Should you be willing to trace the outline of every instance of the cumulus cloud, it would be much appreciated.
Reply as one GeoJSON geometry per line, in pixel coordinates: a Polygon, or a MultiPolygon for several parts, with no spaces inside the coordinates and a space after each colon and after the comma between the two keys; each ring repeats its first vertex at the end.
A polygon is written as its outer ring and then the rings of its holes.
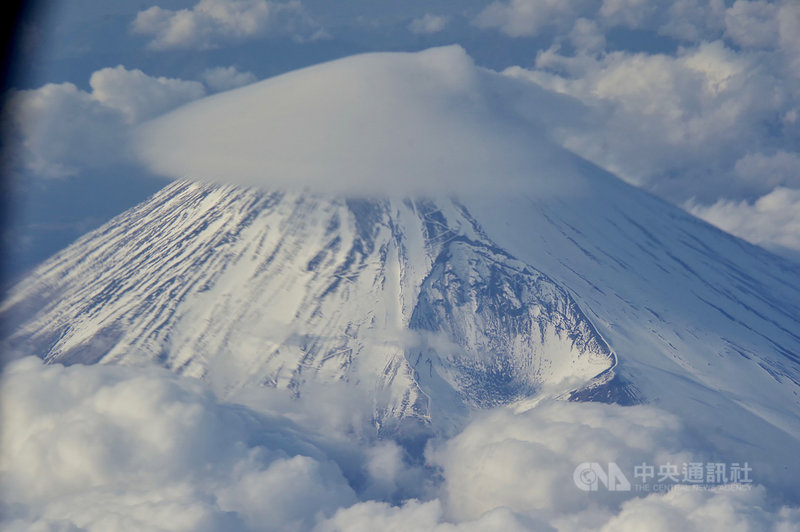
{"type": "Polygon", "coordinates": [[[415,19],[410,22],[408,26],[409,31],[415,34],[431,34],[436,33],[444,29],[448,22],[448,17],[444,16],[438,16],[427,13],[423,16],[415,19]]]}
{"type": "Polygon", "coordinates": [[[128,145],[130,126],[191,100],[204,96],[206,91],[200,82],[161,77],[152,77],[139,70],[119,66],[95,71],[88,80],[92,91],[84,91],[71,83],[51,84],[35,89],[12,91],[7,100],[4,119],[9,148],[4,152],[13,167],[44,177],[62,177],[76,174],[84,167],[99,167],[129,158],[128,145]]]}
{"type": "Polygon", "coordinates": [[[799,257],[800,245],[800,190],[778,187],[752,202],[747,200],[736,201],[721,199],[710,205],[703,205],[691,201],[687,203],[687,208],[691,213],[724,230],[755,244],[762,246],[777,252],[799,257]]]}
{"type": "Polygon", "coordinates": [[[436,500],[423,503],[412,499],[399,507],[376,501],[370,501],[357,504],[351,507],[339,510],[334,517],[322,522],[315,528],[313,532],[372,532],[376,530],[391,532],[413,531],[418,532],[477,532],[486,531],[523,532],[532,530],[531,524],[505,508],[498,508],[486,513],[476,520],[456,524],[448,522],[444,517],[440,501],[436,500]]]}
{"type": "Polygon", "coordinates": [[[473,24],[480,28],[495,28],[507,35],[513,37],[522,37],[535,35],[546,27],[568,28],[574,19],[588,11],[588,7],[591,3],[586,0],[511,0],[507,2],[494,2],[488,6],[475,17],[473,24]]]}
{"type": "Polygon", "coordinates": [[[642,0],[604,0],[600,2],[585,0],[554,1],[550,0],[509,0],[493,2],[473,19],[473,24],[480,28],[497,30],[511,37],[525,37],[537,35],[547,30],[556,30],[556,39],[563,32],[568,30],[579,17],[595,20],[606,30],[619,27],[647,30],[684,41],[695,42],[717,38],[723,30],[723,25],[720,21],[725,15],[725,4],[718,0],[680,0],[669,2],[649,2],[642,0]]]}
{"type": "Polygon", "coordinates": [[[485,518],[501,508],[511,513],[502,516],[535,529],[580,530],[729,530],[733,523],[744,523],[750,530],[797,526],[800,509],[784,507],[769,497],[763,486],[732,484],[711,487],[680,485],[670,491],[648,495],[635,491],[580,491],[572,481],[576,465],[588,460],[604,464],[615,462],[635,487],[637,482],[634,472],[637,464],[679,464],[686,461],[706,461],[714,451],[684,428],[679,418],[651,406],[620,407],[616,405],[556,402],[548,402],[529,408],[506,408],[493,410],[478,416],[455,437],[428,447],[427,458],[442,468],[443,483],[439,497],[445,518],[453,522],[467,522],[485,518]]]}
{"type": "Polygon", "coordinates": [[[568,58],[551,49],[538,55],[534,70],[515,68],[506,71],[509,75],[528,79],[542,86],[573,96],[597,112],[595,125],[589,129],[562,130],[562,140],[567,147],[633,183],[665,194],[671,199],[684,199],[680,195],[717,194],[742,152],[762,148],[769,137],[768,128],[776,126],[776,116],[795,101],[793,91],[759,64],[758,57],[739,54],[718,41],[686,49],[676,56],[617,52],[598,57],[583,55],[568,58]]]}
{"type": "Polygon", "coordinates": [[[217,92],[229,90],[253,83],[257,80],[256,76],[250,72],[239,72],[237,68],[233,66],[227,67],[218,67],[206,69],[202,74],[202,78],[204,82],[212,91],[217,92]]]}
{"type": "Polygon", "coordinates": [[[734,168],[734,175],[743,183],[751,183],[751,186],[756,193],[763,193],[779,186],[784,186],[800,188],[800,153],[783,151],[778,151],[774,153],[768,154],[759,152],[748,154],[736,161],[734,168]]]}
{"type": "Polygon", "coordinates": [[[734,42],[741,46],[750,47],[762,47],[769,48],[774,47],[778,44],[780,36],[779,29],[780,24],[777,17],[779,5],[775,3],[763,1],[755,1],[737,0],[725,13],[725,35],[734,42]]]}
{"type": "MultiPolygon", "coordinates": [[[[645,496],[637,492],[583,491],[574,485],[574,467],[584,461],[615,462],[629,476],[636,464],[701,459],[709,452],[682,427],[680,419],[653,407],[549,402],[530,407],[505,407],[480,413],[452,438],[439,437],[428,444],[426,468],[410,465],[403,449],[392,440],[354,439],[337,444],[338,437],[275,413],[281,403],[273,399],[256,408],[221,401],[203,382],[150,367],[44,365],[39,359],[27,358],[5,366],[0,387],[0,525],[5,530],[74,530],[257,531],[261,530],[330,531],[406,530],[440,532],[507,530],[658,530],[728,530],[738,522],[751,529],[791,529],[800,523],[800,509],[778,505],[779,494],[770,494],[764,487],[732,485],[700,490],[679,489],[645,496]],[[407,494],[394,501],[398,487],[407,494]]],[[[320,409],[317,399],[298,398],[286,412],[320,409]]]]}
{"type": "Polygon", "coordinates": [[[603,0],[599,7],[598,16],[603,20],[605,24],[615,26],[624,26],[632,28],[641,28],[652,22],[656,17],[657,12],[664,9],[669,3],[666,2],[660,3],[649,2],[641,0],[603,0]]]}
{"type": "Polygon", "coordinates": [[[574,47],[579,51],[592,53],[604,50],[606,45],[606,39],[601,29],[595,21],[583,18],[578,18],[569,34],[569,38],[574,47]]]}
{"type": "Polygon", "coordinates": [[[797,68],[800,63],[800,34],[796,31],[800,22],[800,5],[789,0],[775,2],[738,0],[724,12],[725,36],[737,45],[746,49],[760,49],[774,51],[784,56],[791,68],[787,73],[789,78],[797,78],[797,68]]]}
{"type": "Polygon", "coordinates": [[[169,374],[163,370],[106,366],[44,366],[38,359],[26,359],[5,368],[2,385],[2,445],[0,465],[4,526],[13,527],[59,525],[86,530],[212,530],[309,529],[317,519],[357,500],[338,467],[295,431],[286,420],[265,418],[243,408],[222,404],[199,382],[169,374]]]}
{"type": "Polygon", "coordinates": [[[720,489],[702,490],[674,490],[662,495],[651,495],[645,498],[630,500],[623,504],[621,512],[606,523],[601,530],[605,532],[620,532],[646,530],[657,532],[679,530],[698,532],[702,531],[757,530],[790,531],[800,525],[800,509],[787,507],[774,511],[769,510],[770,505],[766,499],[764,487],[758,487],[752,490],[741,491],[720,489]]]}
{"type": "Polygon", "coordinates": [[[800,32],[796,31],[800,18],[800,5],[790,0],[737,0],[731,4],[720,0],[675,0],[668,2],[650,2],[643,0],[605,0],[601,2],[584,0],[572,0],[561,2],[549,0],[503,0],[493,2],[473,18],[473,24],[480,28],[499,31],[511,37],[525,37],[550,33],[554,45],[562,44],[569,35],[570,30],[581,18],[594,21],[602,34],[617,28],[641,30],[673,39],[684,44],[697,44],[720,40],[746,50],[759,50],[773,52],[791,66],[795,73],[787,72],[788,76],[796,78],[797,66],[800,61],[800,32]]]}
{"type": "Polygon", "coordinates": [[[6,133],[9,144],[3,155],[10,159],[10,166],[24,169],[40,176],[51,178],[75,174],[81,166],[101,166],[114,160],[120,146],[124,146],[125,117],[119,110],[107,107],[71,83],[49,84],[37,89],[12,92],[8,98],[5,110],[6,133]]]}
{"type": "Polygon", "coordinates": [[[114,68],[105,68],[93,73],[90,78],[90,85],[92,89],[91,98],[103,105],[121,112],[129,123],[136,123],[164,112],[181,104],[205,96],[205,88],[200,82],[161,77],[152,77],[137,69],[129,70],[120,65],[114,68]]]}
{"type": "Polygon", "coordinates": [[[155,6],[139,12],[131,26],[135,33],[151,36],[150,47],[157,50],[174,49],[205,49],[216,48],[226,43],[237,42],[245,39],[267,36],[288,36],[298,40],[312,40],[324,37],[325,33],[299,1],[294,0],[284,3],[261,0],[201,0],[190,9],[170,10],[155,6]]]}
{"type": "Polygon", "coordinates": [[[576,465],[586,462],[617,463],[622,470],[631,472],[637,463],[679,463],[691,460],[691,450],[700,449],[697,442],[688,441],[678,418],[650,407],[620,407],[612,405],[554,402],[521,412],[505,409],[493,411],[474,421],[455,437],[429,451],[429,459],[443,468],[444,482],[443,497],[448,515],[457,520],[474,519],[495,507],[506,507],[517,513],[551,520],[582,513],[585,527],[593,527],[597,519],[606,517],[607,508],[620,501],[616,492],[598,492],[590,499],[572,483],[572,476],[576,465]]]}

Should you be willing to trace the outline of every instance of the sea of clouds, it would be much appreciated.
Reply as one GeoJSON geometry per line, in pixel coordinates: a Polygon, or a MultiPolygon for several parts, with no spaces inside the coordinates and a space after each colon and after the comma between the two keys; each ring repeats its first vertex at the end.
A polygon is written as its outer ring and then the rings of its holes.
{"type": "Polygon", "coordinates": [[[221,400],[203,382],[153,367],[47,365],[33,357],[11,363],[4,369],[0,391],[0,484],[3,530],[72,531],[219,531],[300,530],[333,531],[407,530],[411,531],[500,530],[796,530],[800,523],[800,509],[782,504],[780,495],[759,484],[740,489],[721,486],[698,490],[677,489],[664,493],[581,491],[573,481],[573,471],[582,461],[615,462],[629,475],[635,464],[693,461],[707,455],[676,417],[653,407],[549,402],[532,408],[504,407],[476,414],[455,436],[433,436],[421,456],[414,456],[391,439],[377,439],[370,429],[363,402],[349,400],[344,387],[321,402],[319,395],[292,399],[276,390],[254,390],[246,404],[221,400]]]}

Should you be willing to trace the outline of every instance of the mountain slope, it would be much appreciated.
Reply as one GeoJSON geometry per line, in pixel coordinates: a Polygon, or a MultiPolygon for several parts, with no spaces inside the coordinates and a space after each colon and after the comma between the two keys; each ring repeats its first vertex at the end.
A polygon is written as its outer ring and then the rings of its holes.
{"type": "MultiPolygon", "coordinates": [[[[528,262],[569,290],[620,359],[612,378],[634,383],[640,400],[678,414],[718,456],[737,456],[757,464],[763,473],[778,476],[790,492],[796,484],[795,454],[800,450],[800,272],[798,266],[720,231],[686,213],[632,187],[586,163],[577,162],[582,178],[574,177],[573,193],[555,195],[536,192],[500,200],[482,196],[463,201],[494,241],[521,260],[528,262]],[[536,228],[528,232],[517,230],[521,227],[536,228]]],[[[610,386],[573,393],[573,399],[607,400],[610,386]]]]}
{"type": "MultiPolygon", "coordinates": [[[[7,342],[11,353],[37,353],[49,361],[67,363],[155,361],[182,373],[210,379],[224,394],[252,384],[287,388],[300,395],[306,381],[353,381],[376,391],[376,423],[409,416],[429,420],[433,403],[452,403],[457,412],[465,404],[503,404],[547,387],[563,394],[612,366],[614,356],[568,293],[545,276],[497,248],[459,205],[455,202],[339,200],[287,193],[267,193],[245,188],[179,182],[89,235],[40,268],[3,305],[5,316],[27,316],[7,342]]],[[[445,418],[451,409],[438,409],[445,418]]]]}

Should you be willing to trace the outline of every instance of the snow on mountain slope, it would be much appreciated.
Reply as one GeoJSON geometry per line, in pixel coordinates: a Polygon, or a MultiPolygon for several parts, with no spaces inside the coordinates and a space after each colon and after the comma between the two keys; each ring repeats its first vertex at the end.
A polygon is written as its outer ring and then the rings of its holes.
{"type": "Polygon", "coordinates": [[[796,485],[796,454],[800,448],[800,270],[796,265],[731,236],[585,163],[583,175],[591,178],[576,180],[572,193],[557,196],[537,194],[534,186],[529,194],[498,200],[489,196],[465,198],[463,202],[493,241],[521,260],[535,266],[569,291],[620,359],[611,382],[598,389],[589,388],[573,394],[573,399],[603,399],[615,387],[613,379],[634,383],[642,401],[678,414],[721,456],[747,453],[763,472],[775,473],[790,487],[796,485]]]}
{"type": "Polygon", "coordinates": [[[3,315],[24,318],[8,341],[9,350],[19,354],[37,353],[52,362],[75,363],[156,361],[179,372],[206,378],[226,394],[251,384],[287,388],[301,395],[305,382],[346,380],[375,391],[376,423],[410,417],[428,420],[434,407],[444,419],[467,404],[503,404],[546,388],[551,393],[565,393],[612,366],[612,353],[566,291],[540,273],[496,248],[461,207],[455,202],[339,200],[289,193],[266,193],[251,189],[178,182],[80,241],[38,269],[3,305],[3,315]]]}

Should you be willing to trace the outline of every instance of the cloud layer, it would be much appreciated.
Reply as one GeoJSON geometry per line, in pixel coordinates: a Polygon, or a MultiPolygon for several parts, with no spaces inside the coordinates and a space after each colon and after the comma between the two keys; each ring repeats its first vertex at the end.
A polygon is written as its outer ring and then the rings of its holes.
{"type": "MultiPolygon", "coordinates": [[[[262,402],[259,409],[220,401],[203,383],[158,369],[102,365],[62,367],[27,358],[7,365],[2,376],[0,459],[1,524],[4,530],[161,530],[168,531],[348,530],[480,531],[485,530],[641,530],[730,530],[733,525],[754,529],[790,530],[800,525],[800,509],[780,506],[766,488],[682,490],[644,495],[631,492],[581,492],[573,482],[574,467],[582,461],[615,461],[628,473],[640,460],[655,463],[703,458],[704,452],[683,428],[679,419],[655,408],[554,402],[530,408],[503,408],[482,413],[453,438],[433,440],[426,452],[427,466],[412,465],[405,451],[390,440],[358,439],[336,446],[342,435],[297,415],[295,421],[273,412],[285,398],[262,402]]],[[[322,406],[316,399],[295,399],[285,412],[314,411],[322,406]]]]}

